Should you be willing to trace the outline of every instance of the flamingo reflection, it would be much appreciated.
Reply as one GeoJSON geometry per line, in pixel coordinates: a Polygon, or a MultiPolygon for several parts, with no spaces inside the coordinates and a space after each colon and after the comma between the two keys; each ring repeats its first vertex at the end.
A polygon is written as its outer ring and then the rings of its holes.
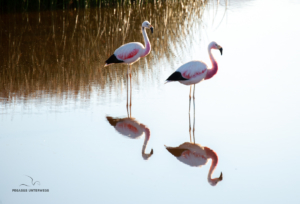
{"type": "Polygon", "coordinates": [[[142,149],[142,156],[144,160],[148,160],[152,155],[153,153],[153,148],[149,154],[145,153],[146,148],[150,138],[150,130],[147,126],[143,124],[138,122],[136,119],[131,117],[131,107],[129,107],[130,111],[128,113],[128,117],[122,118],[115,118],[107,116],[108,117],[106,117],[108,121],[115,129],[119,133],[132,139],[136,139],[140,138],[145,132],[145,137],[142,149]]]}
{"type": "Polygon", "coordinates": [[[218,156],[215,151],[211,150],[210,148],[201,146],[200,144],[196,144],[194,141],[193,143],[190,135],[190,142],[186,142],[177,147],[166,147],[167,150],[180,161],[190,166],[195,167],[200,167],[207,164],[209,159],[213,160],[212,161],[208,174],[207,178],[210,185],[215,186],[218,182],[222,181],[223,177],[222,172],[221,172],[220,176],[216,178],[212,178],[212,175],[217,166],[218,162],[218,156]]]}

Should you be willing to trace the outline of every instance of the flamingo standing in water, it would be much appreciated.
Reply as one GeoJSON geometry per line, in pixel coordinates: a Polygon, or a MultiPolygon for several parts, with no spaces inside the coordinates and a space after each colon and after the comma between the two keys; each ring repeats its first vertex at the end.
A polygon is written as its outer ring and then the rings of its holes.
{"type": "MultiPolygon", "coordinates": [[[[150,29],[153,34],[153,27],[148,21],[144,21],[142,24],[142,33],[144,38],[145,44],[145,48],[142,43],[137,42],[133,42],[123,45],[117,49],[115,50],[114,54],[109,57],[105,62],[105,66],[106,66],[117,63],[124,63],[128,65],[127,76],[127,91],[128,89],[128,74],[130,77],[130,87],[131,85],[131,66],[134,62],[138,61],[141,57],[145,57],[146,56],[150,53],[151,49],[150,41],[149,40],[146,32],[145,29],[146,28],[150,29]]],[[[127,107],[128,105],[128,93],[127,95],[127,107]]],[[[130,98],[130,107],[131,105],[131,96],[130,98]]]]}
{"type": "MultiPolygon", "coordinates": [[[[211,42],[208,47],[208,51],[212,64],[212,68],[208,69],[206,64],[204,62],[200,61],[191,61],[181,66],[171,75],[170,75],[166,81],[166,83],[168,82],[177,81],[185,85],[190,85],[189,106],[189,110],[190,112],[191,95],[192,85],[194,85],[193,98],[194,100],[195,98],[195,85],[203,80],[206,80],[211,78],[217,73],[218,69],[218,65],[213,56],[211,52],[211,49],[216,49],[220,50],[222,56],[222,54],[223,48],[215,42],[211,42]]],[[[194,107],[195,105],[195,100],[194,102],[194,107]]]]}
{"type": "Polygon", "coordinates": [[[142,149],[142,156],[144,160],[148,160],[152,155],[153,153],[153,149],[150,150],[152,151],[148,154],[145,153],[146,148],[149,140],[150,138],[150,129],[143,124],[140,123],[133,118],[129,117],[125,118],[117,118],[107,117],[108,122],[121,134],[128,137],[132,139],[136,139],[140,137],[141,137],[142,134],[145,133],[145,138],[144,143],[142,149]]]}
{"type": "Polygon", "coordinates": [[[213,186],[217,185],[218,182],[222,181],[223,177],[222,172],[218,178],[212,178],[212,175],[218,163],[218,157],[216,153],[214,151],[207,147],[203,147],[199,144],[198,144],[186,142],[177,147],[166,147],[166,149],[180,161],[190,166],[195,167],[200,167],[203,165],[207,164],[208,159],[212,160],[211,166],[207,178],[209,183],[213,186]]]}

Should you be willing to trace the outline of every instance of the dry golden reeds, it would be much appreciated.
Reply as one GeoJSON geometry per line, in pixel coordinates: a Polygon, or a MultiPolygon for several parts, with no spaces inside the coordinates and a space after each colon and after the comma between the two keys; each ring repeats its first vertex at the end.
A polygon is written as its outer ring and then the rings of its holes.
{"type": "Polygon", "coordinates": [[[184,41],[189,31],[196,19],[201,19],[206,2],[185,1],[176,3],[160,2],[152,4],[145,4],[111,8],[112,7],[77,10],[43,11],[45,12],[26,13],[4,14],[0,16],[0,95],[0,103],[7,103],[43,97],[49,97],[62,98],[68,96],[85,98],[89,98],[92,88],[100,89],[101,94],[105,94],[105,90],[117,89],[125,84],[127,69],[126,65],[114,65],[103,68],[104,62],[120,45],[134,41],[143,42],[141,31],[141,23],[145,20],[149,20],[155,28],[154,34],[148,34],[152,47],[151,54],[133,65],[133,79],[135,80],[152,72],[158,62],[165,59],[172,60],[175,50],[185,51],[185,44],[177,42],[184,41]]]}

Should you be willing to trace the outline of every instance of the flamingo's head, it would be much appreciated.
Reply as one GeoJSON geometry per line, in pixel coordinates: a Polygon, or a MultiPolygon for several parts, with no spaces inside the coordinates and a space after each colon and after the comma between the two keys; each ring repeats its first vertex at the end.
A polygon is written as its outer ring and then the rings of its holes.
{"type": "Polygon", "coordinates": [[[209,181],[210,185],[215,186],[217,185],[217,183],[223,180],[223,176],[221,171],[221,174],[219,178],[216,178],[212,179],[208,178],[208,183],[209,181]]]}
{"type": "Polygon", "coordinates": [[[153,32],[154,27],[149,23],[151,22],[145,21],[142,23],[142,27],[145,28],[147,28],[151,30],[152,34],[153,32]]]}
{"type": "Polygon", "coordinates": [[[148,154],[144,153],[145,152],[142,152],[142,156],[144,160],[148,160],[153,154],[153,149],[150,150],[152,151],[148,154]]]}
{"type": "Polygon", "coordinates": [[[220,50],[221,55],[222,55],[223,49],[222,47],[215,42],[214,41],[209,44],[209,49],[216,49],[220,50]]]}

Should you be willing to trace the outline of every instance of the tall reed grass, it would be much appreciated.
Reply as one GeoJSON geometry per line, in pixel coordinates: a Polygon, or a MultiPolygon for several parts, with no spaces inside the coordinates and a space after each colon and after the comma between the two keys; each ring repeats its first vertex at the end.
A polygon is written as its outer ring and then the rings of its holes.
{"type": "Polygon", "coordinates": [[[45,10],[64,9],[73,9],[88,8],[99,7],[97,8],[108,6],[120,6],[138,4],[138,5],[146,3],[156,3],[161,1],[159,0],[0,0],[0,12],[5,12],[28,11],[41,11],[45,10]]]}
{"type": "Polygon", "coordinates": [[[133,80],[138,83],[140,77],[145,77],[152,72],[157,63],[161,60],[172,60],[175,51],[181,52],[186,49],[184,43],[196,19],[201,19],[207,2],[184,1],[176,3],[161,2],[152,4],[118,7],[113,8],[109,7],[98,9],[92,9],[60,11],[28,12],[0,15],[0,103],[9,103],[44,97],[53,97],[57,98],[72,97],[89,98],[92,90],[96,90],[103,95],[113,89],[118,90],[126,84],[126,77],[127,69],[125,65],[113,65],[109,67],[103,68],[104,62],[120,45],[133,41],[143,42],[141,31],[141,23],[146,19],[150,21],[155,28],[155,33],[148,35],[152,45],[152,53],[133,65],[133,80]]]}

